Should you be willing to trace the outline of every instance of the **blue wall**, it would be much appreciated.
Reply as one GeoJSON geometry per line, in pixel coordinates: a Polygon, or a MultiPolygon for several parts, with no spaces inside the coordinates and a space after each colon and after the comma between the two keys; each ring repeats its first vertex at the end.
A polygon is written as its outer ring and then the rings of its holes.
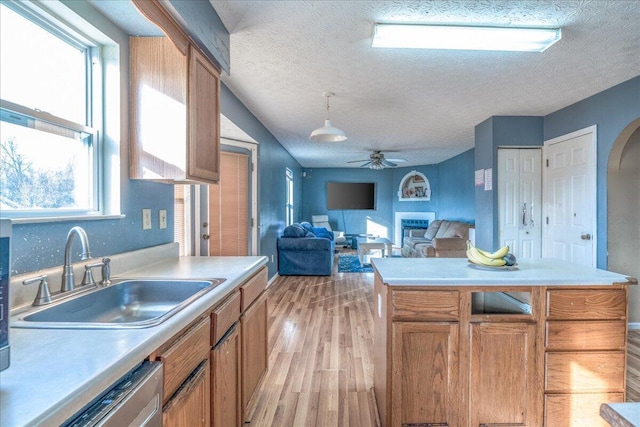
{"type": "Polygon", "coordinates": [[[437,213],[438,218],[461,221],[471,223],[475,223],[475,193],[474,180],[475,158],[475,149],[471,149],[461,154],[443,162],[437,165],[438,173],[438,195],[439,205],[437,213]]]}
{"type": "Polygon", "coordinates": [[[367,221],[370,220],[388,229],[392,238],[392,220],[393,204],[390,196],[393,191],[393,175],[392,170],[386,169],[379,171],[368,169],[342,168],[318,168],[316,169],[303,169],[304,175],[302,179],[302,199],[298,221],[311,221],[311,216],[318,214],[327,214],[331,225],[333,229],[343,231],[348,234],[367,234],[367,221]],[[326,203],[326,185],[328,181],[351,182],[374,182],[376,186],[376,210],[327,210],[326,203]]]}
{"type": "MultiPolygon", "coordinates": [[[[259,176],[258,180],[259,242],[259,254],[268,257],[269,278],[277,272],[277,250],[276,243],[277,237],[281,235],[285,226],[286,214],[286,168],[292,169],[294,177],[294,201],[302,199],[302,169],[300,165],[283,147],[275,138],[223,83],[221,87],[221,98],[220,102],[222,113],[237,126],[259,143],[258,150],[259,176]]],[[[300,203],[295,203],[294,218],[299,216],[300,203]]]]}
{"type": "Polygon", "coordinates": [[[597,267],[607,269],[607,163],[615,140],[625,127],[640,116],[640,76],[638,76],[544,117],[544,141],[597,124],[597,263],[597,267]]]}
{"type": "Polygon", "coordinates": [[[367,228],[368,223],[372,222],[387,229],[387,237],[394,238],[394,212],[436,212],[436,218],[454,219],[474,223],[475,205],[473,185],[474,153],[473,149],[437,165],[432,165],[387,169],[379,171],[368,169],[346,168],[330,168],[304,169],[302,204],[298,221],[310,221],[313,214],[327,214],[333,229],[344,231],[349,234],[364,234],[372,231],[367,228]],[[326,185],[328,181],[355,182],[376,182],[376,210],[326,210],[326,185]],[[430,201],[399,201],[398,196],[400,184],[404,176],[414,170],[422,173],[428,178],[432,193],[430,201]]]}

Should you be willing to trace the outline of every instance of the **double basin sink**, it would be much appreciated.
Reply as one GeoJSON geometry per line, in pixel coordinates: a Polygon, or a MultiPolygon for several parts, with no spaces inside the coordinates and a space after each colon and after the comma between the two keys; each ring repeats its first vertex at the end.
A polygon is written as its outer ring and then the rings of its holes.
{"type": "Polygon", "coordinates": [[[225,281],[225,279],[195,280],[135,279],[116,282],[106,287],[99,287],[65,299],[61,299],[45,306],[32,309],[17,316],[12,322],[12,327],[27,328],[107,329],[132,328],[140,328],[158,325],[225,281]]]}

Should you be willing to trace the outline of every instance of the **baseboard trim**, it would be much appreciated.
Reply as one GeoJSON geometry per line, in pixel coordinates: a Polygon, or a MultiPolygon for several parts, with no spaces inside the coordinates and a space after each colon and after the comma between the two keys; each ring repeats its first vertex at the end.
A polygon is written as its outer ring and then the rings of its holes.
{"type": "Polygon", "coordinates": [[[631,322],[629,323],[628,324],[628,330],[640,330],[640,322],[631,322]]]}
{"type": "MultiPolygon", "coordinates": [[[[267,284],[267,288],[272,285],[272,284],[276,279],[280,277],[278,273],[275,273],[273,277],[272,278],[268,280],[267,284]]],[[[640,323],[639,326],[640,328],[640,323]]]]}

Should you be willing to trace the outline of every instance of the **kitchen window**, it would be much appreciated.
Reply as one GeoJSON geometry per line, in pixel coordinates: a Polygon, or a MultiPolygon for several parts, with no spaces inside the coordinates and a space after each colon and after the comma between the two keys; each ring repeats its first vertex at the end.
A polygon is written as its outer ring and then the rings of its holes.
{"type": "Polygon", "coordinates": [[[102,167],[99,133],[93,122],[100,123],[101,105],[100,47],[80,32],[51,14],[38,2],[3,1],[0,5],[0,187],[0,209],[4,217],[19,218],[57,217],[104,214],[102,167]]]}

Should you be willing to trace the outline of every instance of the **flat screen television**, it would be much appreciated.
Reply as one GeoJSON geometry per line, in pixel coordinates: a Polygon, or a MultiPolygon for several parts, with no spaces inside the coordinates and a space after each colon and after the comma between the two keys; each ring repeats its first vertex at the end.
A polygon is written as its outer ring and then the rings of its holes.
{"type": "Polygon", "coordinates": [[[375,210],[375,183],[371,182],[367,183],[341,182],[327,182],[327,210],[375,210]]]}

